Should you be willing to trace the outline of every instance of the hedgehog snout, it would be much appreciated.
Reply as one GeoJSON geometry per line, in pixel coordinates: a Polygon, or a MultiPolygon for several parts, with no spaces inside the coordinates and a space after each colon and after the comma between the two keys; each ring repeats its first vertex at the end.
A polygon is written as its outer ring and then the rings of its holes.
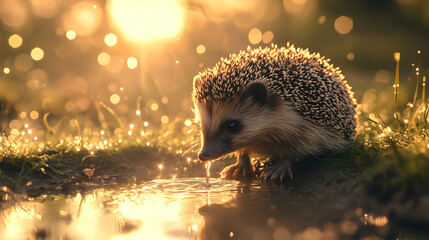
{"type": "Polygon", "coordinates": [[[198,154],[198,159],[201,161],[208,161],[213,160],[217,157],[220,157],[216,155],[219,155],[217,150],[219,150],[220,146],[216,144],[213,147],[213,144],[203,144],[203,145],[198,154]]]}
{"type": "Polygon", "coordinates": [[[202,161],[207,161],[209,158],[209,152],[206,150],[202,150],[198,155],[199,160],[202,161]]]}
{"type": "Polygon", "coordinates": [[[208,141],[204,140],[201,148],[198,154],[198,156],[199,160],[204,161],[209,161],[217,159],[222,157],[227,154],[228,154],[234,150],[234,149],[231,148],[230,144],[226,144],[226,142],[221,138],[216,138],[208,141]]]}

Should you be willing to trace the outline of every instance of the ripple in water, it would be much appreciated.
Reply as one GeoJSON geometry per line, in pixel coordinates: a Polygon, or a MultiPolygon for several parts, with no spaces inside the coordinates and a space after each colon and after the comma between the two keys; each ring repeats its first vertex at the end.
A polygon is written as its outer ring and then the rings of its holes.
{"type": "Polygon", "coordinates": [[[216,178],[211,178],[209,187],[206,183],[206,179],[202,178],[182,178],[184,179],[164,180],[154,180],[134,187],[135,189],[139,189],[143,193],[187,193],[191,195],[197,193],[206,193],[208,190],[212,193],[228,192],[232,191],[236,191],[238,187],[242,186],[243,184],[237,181],[227,180],[223,180],[216,178]]]}

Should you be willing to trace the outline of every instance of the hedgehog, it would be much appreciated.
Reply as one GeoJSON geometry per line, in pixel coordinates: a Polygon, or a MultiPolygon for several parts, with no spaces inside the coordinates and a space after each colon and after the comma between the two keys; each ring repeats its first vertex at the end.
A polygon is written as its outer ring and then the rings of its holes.
{"type": "Polygon", "coordinates": [[[293,163],[342,148],[355,137],[356,119],[356,102],[352,91],[340,69],[330,64],[330,60],[317,53],[310,53],[308,49],[297,48],[288,43],[286,47],[273,46],[264,48],[250,48],[222,59],[212,68],[208,68],[194,77],[192,97],[194,105],[195,119],[200,124],[201,148],[197,157],[202,161],[215,160],[234,152],[237,157],[237,162],[221,171],[221,177],[227,179],[243,179],[255,177],[255,169],[251,162],[251,158],[258,157],[270,158],[276,164],[263,170],[260,176],[262,178],[282,181],[286,177],[293,177],[291,167],[293,163]]]}

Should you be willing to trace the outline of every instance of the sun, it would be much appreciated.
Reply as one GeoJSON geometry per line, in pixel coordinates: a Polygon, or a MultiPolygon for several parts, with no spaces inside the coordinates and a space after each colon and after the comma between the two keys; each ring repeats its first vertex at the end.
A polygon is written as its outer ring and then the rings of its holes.
{"type": "Polygon", "coordinates": [[[108,0],[106,4],[106,11],[109,18],[109,23],[125,37],[131,41],[141,42],[154,41],[176,37],[180,32],[183,27],[184,21],[184,14],[185,10],[183,1],[178,0],[108,0]]]}

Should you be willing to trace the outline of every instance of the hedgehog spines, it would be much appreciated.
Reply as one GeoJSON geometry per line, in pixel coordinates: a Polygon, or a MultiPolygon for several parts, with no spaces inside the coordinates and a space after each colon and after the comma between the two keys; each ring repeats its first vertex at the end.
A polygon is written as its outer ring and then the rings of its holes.
{"type": "Polygon", "coordinates": [[[310,53],[308,49],[296,48],[288,43],[286,48],[272,44],[270,48],[263,48],[252,49],[248,46],[247,51],[241,51],[237,54],[232,54],[227,58],[223,58],[213,68],[205,70],[194,78],[194,101],[223,101],[240,93],[248,83],[255,81],[262,81],[268,89],[288,102],[292,103],[297,111],[312,121],[322,125],[331,127],[341,132],[346,139],[352,138],[355,133],[354,129],[356,125],[355,113],[356,101],[353,97],[353,93],[340,69],[334,66],[323,56],[318,53],[310,53]]]}

